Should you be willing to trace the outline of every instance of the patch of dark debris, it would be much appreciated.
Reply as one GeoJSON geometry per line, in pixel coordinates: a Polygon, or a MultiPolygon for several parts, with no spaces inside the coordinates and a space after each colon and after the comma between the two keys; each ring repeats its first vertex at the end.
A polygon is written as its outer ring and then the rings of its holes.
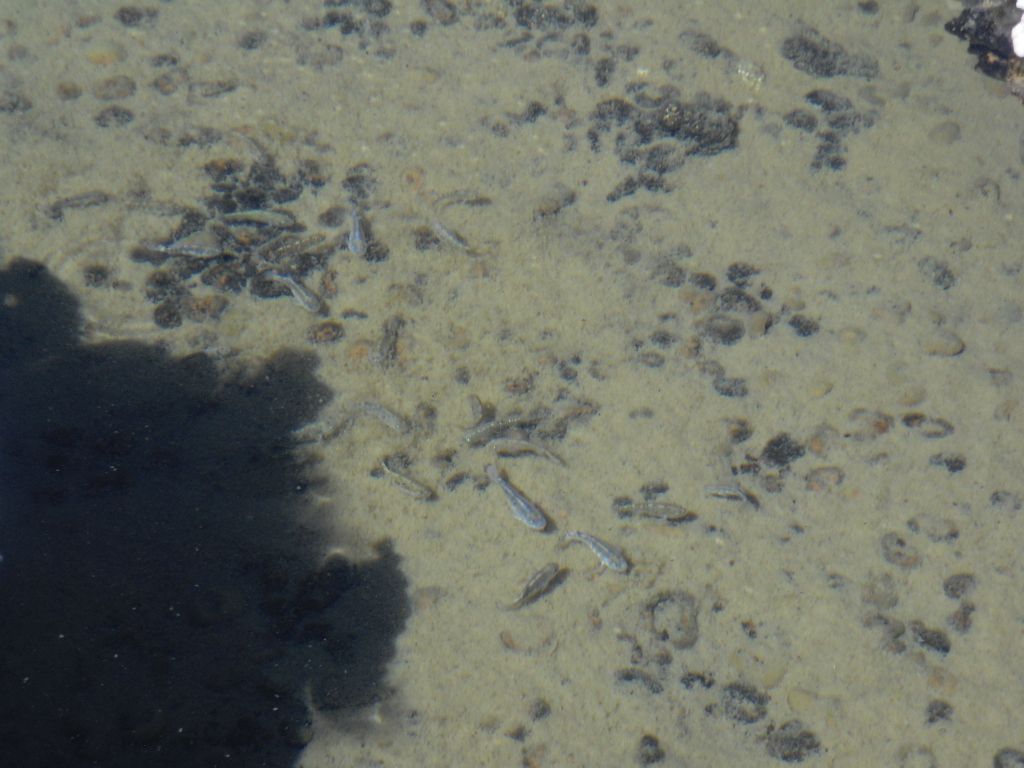
{"type": "Polygon", "coordinates": [[[700,94],[690,101],[683,100],[678,89],[670,85],[655,87],[647,83],[633,83],[626,87],[626,96],[600,101],[591,115],[587,138],[592,151],[599,152],[608,140],[620,162],[637,170],[608,195],[609,201],[619,200],[641,188],[660,192],[669,189],[664,177],[680,168],[688,157],[716,155],[736,147],[738,140],[740,111],[725,101],[706,94],[700,94]]]}
{"type": "Polygon", "coordinates": [[[818,78],[829,78],[842,76],[871,79],[879,75],[879,63],[871,57],[849,53],[843,46],[827,38],[813,28],[805,27],[785,39],[781,47],[781,55],[797,69],[818,78]]]}

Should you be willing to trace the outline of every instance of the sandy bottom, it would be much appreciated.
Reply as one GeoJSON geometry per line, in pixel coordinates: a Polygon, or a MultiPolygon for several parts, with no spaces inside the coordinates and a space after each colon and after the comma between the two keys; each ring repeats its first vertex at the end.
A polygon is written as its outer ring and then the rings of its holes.
{"type": "Polygon", "coordinates": [[[307,502],[323,533],[318,547],[364,563],[388,540],[408,585],[409,613],[372,706],[316,709],[300,760],[302,766],[559,766],[665,765],[989,766],[1000,749],[1022,749],[1024,580],[1021,470],[1022,274],[1021,104],[974,70],[965,45],[942,30],[954,11],[807,3],[602,2],[547,6],[481,0],[299,3],[173,3],[113,13],[108,3],[7,3],[0,72],[0,268],[20,257],[40,262],[80,300],[86,344],[128,340],[160,345],[176,357],[202,353],[226,370],[251,370],[285,347],[316,355],[316,377],[331,393],[300,448],[322,481],[307,502]],[[543,534],[520,524],[483,471],[492,462],[552,520],[543,534]],[[246,223],[209,201],[240,181],[280,195],[259,201],[264,219],[246,223]],[[632,564],[627,574],[602,569],[586,546],[559,546],[567,530],[584,530],[621,548],[632,564]],[[183,264],[216,256],[208,238],[191,252],[177,244],[189,214],[223,251],[230,230],[235,261],[225,270],[183,264]],[[519,611],[504,610],[547,562],[566,569],[556,587],[519,611]],[[257,272],[290,271],[323,302],[319,317],[257,272]],[[307,242],[252,246],[253,232],[300,228],[307,242]],[[355,214],[368,247],[349,236],[355,214]]]}

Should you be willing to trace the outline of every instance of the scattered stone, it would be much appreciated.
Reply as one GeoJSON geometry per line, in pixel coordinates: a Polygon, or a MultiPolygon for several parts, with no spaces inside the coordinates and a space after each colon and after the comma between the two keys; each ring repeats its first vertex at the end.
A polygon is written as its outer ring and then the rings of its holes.
{"type": "Polygon", "coordinates": [[[99,100],[108,101],[127,98],[133,95],[136,90],[136,84],[134,80],[127,76],[122,75],[109,78],[95,85],[92,90],[93,96],[99,100]]]}
{"type": "Polygon", "coordinates": [[[794,330],[799,337],[807,337],[815,335],[820,329],[819,323],[801,314],[795,314],[789,319],[788,323],[794,330]]]}
{"type": "Polygon", "coordinates": [[[967,573],[958,573],[947,578],[943,583],[943,588],[945,595],[951,599],[960,599],[970,594],[974,589],[976,585],[976,580],[973,574],[967,573]]]}
{"type": "Polygon", "coordinates": [[[924,257],[918,263],[918,268],[924,277],[937,287],[943,290],[948,290],[956,285],[957,278],[948,264],[933,257],[924,257]]]}
{"type": "Polygon", "coordinates": [[[243,33],[238,40],[238,45],[241,49],[250,51],[257,50],[263,46],[266,41],[267,37],[266,33],[260,30],[254,30],[243,33]]]}
{"type": "Polygon", "coordinates": [[[722,690],[723,709],[727,717],[739,723],[750,724],[757,722],[765,717],[767,713],[767,705],[770,700],[768,695],[759,691],[751,685],[737,682],[725,686],[722,690]]]}
{"type": "Polygon", "coordinates": [[[765,741],[767,753],[773,758],[786,762],[801,762],[810,756],[819,752],[820,748],[820,743],[814,733],[806,729],[803,723],[798,720],[793,720],[785,723],[776,730],[771,730],[767,735],[765,741]]]}
{"type": "Polygon", "coordinates": [[[645,734],[640,741],[637,756],[640,765],[652,765],[663,761],[666,753],[661,747],[658,739],[654,735],[645,734]]]}
{"type": "Polygon", "coordinates": [[[545,719],[551,714],[551,708],[548,702],[543,699],[536,699],[531,705],[529,711],[529,716],[533,721],[537,721],[545,719]]]}
{"type": "Polygon", "coordinates": [[[1004,513],[1015,513],[1020,511],[1024,506],[1024,502],[1018,494],[1008,491],[1000,490],[992,493],[989,499],[990,505],[996,509],[1004,513]]]}
{"type": "Polygon", "coordinates": [[[744,324],[739,320],[726,314],[714,314],[701,321],[698,327],[698,331],[701,336],[724,346],[730,346],[741,340],[745,333],[744,324]]]}
{"type": "Polygon", "coordinates": [[[32,101],[26,96],[18,92],[8,91],[4,91],[0,93],[0,114],[13,114],[27,112],[32,106],[32,101]]]}
{"type": "Polygon", "coordinates": [[[912,621],[909,626],[912,634],[916,642],[920,645],[928,649],[944,655],[950,651],[951,645],[948,635],[942,630],[929,628],[919,621],[912,621]]]}
{"type": "Polygon", "coordinates": [[[841,468],[834,466],[817,467],[805,476],[805,486],[807,490],[815,492],[822,492],[829,491],[841,485],[846,475],[841,468]]]}
{"type": "Polygon", "coordinates": [[[110,106],[97,113],[94,118],[96,125],[102,128],[115,127],[122,127],[131,123],[134,119],[134,114],[128,109],[118,106],[110,106]]]}
{"type": "Polygon", "coordinates": [[[897,533],[890,532],[883,535],[880,539],[882,555],[886,562],[908,570],[919,566],[922,559],[918,550],[897,533]]]}
{"type": "Polygon", "coordinates": [[[658,694],[662,693],[664,689],[662,685],[654,676],[642,669],[635,667],[628,667],[616,671],[615,676],[615,680],[620,683],[640,683],[642,687],[652,694],[658,694]]]}
{"type": "Polygon", "coordinates": [[[930,465],[944,468],[951,474],[955,474],[963,471],[966,467],[967,462],[964,456],[957,454],[936,454],[928,458],[930,465]]]}
{"type": "Polygon", "coordinates": [[[715,392],[725,397],[736,398],[746,397],[748,393],[748,388],[745,380],[738,377],[727,377],[723,375],[714,378],[712,385],[715,392]]]}
{"type": "Polygon", "coordinates": [[[937,543],[951,543],[957,540],[960,534],[959,529],[954,521],[934,513],[923,512],[914,516],[907,521],[907,528],[914,533],[922,533],[931,541],[937,543]]]}
{"type": "Polygon", "coordinates": [[[927,724],[934,724],[941,721],[948,721],[952,718],[953,712],[953,707],[947,702],[940,700],[933,700],[927,705],[926,712],[926,720],[927,724]]]}
{"type": "Polygon", "coordinates": [[[956,333],[943,329],[936,329],[927,334],[921,341],[922,351],[929,356],[940,357],[954,357],[959,355],[965,350],[965,343],[956,333]]]}
{"type": "Polygon", "coordinates": [[[114,18],[126,27],[132,28],[148,24],[155,22],[158,16],[158,10],[154,8],[142,8],[130,6],[123,6],[114,13],[114,18]]]}
{"type": "Polygon", "coordinates": [[[681,650],[693,647],[699,638],[698,603],[694,596],[684,591],[660,592],[643,606],[643,614],[649,630],[659,642],[670,642],[674,647],[681,650]]]}
{"type": "Polygon", "coordinates": [[[340,322],[333,320],[326,320],[312,326],[309,330],[307,336],[310,342],[317,344],[334,343],[338,341],[344,337],[344,328],[340,322]]]}
{"type": "Polygon", "coordinates": [[[946,620],[950,627],[961,634],[964,634],[969,631],[972,625],[972,615],[976,608],[970,601],[964,600],[956,611],[946,620]]]}
{"type": "Polygon", "coordinates": [[[901,419],[902,425],[915,430],[923,437],[930,439],[939,439],[954,433],[954,426],[945,419],[929,417],[921,413],[908,413],[901,419]]]}
{"type": "Polygon", "coordinates": [[[993,768],[1024,768],[1024,751],[1011,748],[1004,748],[995,754],[993,760],[993,768]]]}
{"type": "Polygon", "coordinates": [[[805,448],[785,433],[780,433],[769,441],[761,451],[760,459],[771,466],[784,468],[794,461],[802,457],[805,453],[805,448]]]}
{"type": "Polygon", "coordinates": [[[795,68],[816,77],[825,78],[840,76],[847,76],[871,79],[879,74],[879,66],[876,60],[866,56],[856,56],[848,53],[841,45],[829,40],[812,28],[806,28],[801,32],[786,39],[783,43],[781,50],[783,57],[792,63],[795,68]]]}

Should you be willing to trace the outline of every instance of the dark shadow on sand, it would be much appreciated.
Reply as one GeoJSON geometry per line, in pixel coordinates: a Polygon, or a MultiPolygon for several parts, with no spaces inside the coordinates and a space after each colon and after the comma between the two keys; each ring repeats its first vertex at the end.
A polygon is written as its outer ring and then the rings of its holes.
{"type": "Polygon", "coordinates": [[[291,766],[310,734],[308,706],[344,712],[381,699],[385,670],[408,612],[406,584],[396,555],[384,544],[376,560],[358,566],[339,557],[323,560],[328,542],[311,518],[305,495],[316,475],[288,443],[292,430],[315,417],[331,394],[314,376],[315,356],[283,351],[247,377],[223,381],[206,355],[175,358],[157,347],[136,343],[81,344],[78,302],[42,266],[21,260],[0,271],[0,620],[0,756],[11,766],[291,766]]]}

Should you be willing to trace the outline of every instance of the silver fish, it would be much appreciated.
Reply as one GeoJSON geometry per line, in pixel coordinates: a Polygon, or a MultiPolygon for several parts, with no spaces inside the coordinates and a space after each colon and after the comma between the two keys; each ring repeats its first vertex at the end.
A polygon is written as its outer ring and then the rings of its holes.
{"type": "Polygon", "coordinates": [[[368,245],[363,229],[361,216],[357,211],[353,211],[351,215],[351,229],[348,235],[347,242],[348,250],[355,256],[362,257],[367,253],[368,245]]]}
{"type": "Polygon", "coordinates": [[[534,574],[527,582],[518,598],[512,603],[503,607],[507,610],[517,610],[538,600],[554,588],[564,578],[565,572],[557,563],[552,562],[548,564],[534,574]]]}
{"type": "Polygon", "coordinates": [[[626,573],[630,568],[630,563],[621,549],[588,533],[580,531],[568,531],[563,537],[566,543],[579,542],[588,546],[604,566],[615,572],[626,573]]]}
{"type": "Polygon", "coordinates": [[[542,531],[547,528],[549,521],[545,513],[499,473],[498,469],[492,464],[485,466],[485,471],[489,479],[501,488],[515,517],[532,529],[542,531]]]}
{"type": "Polygon", "coordinates": [[[287,287],[293,298],[303,307],[310,312],[315,314],[319,314],[323,307],[323,302],[315,293],[292,276],[270,272],[266,274],[267,279],[281,284],[287,287]]]}
{"type": "Polygon", "coordinates": [[[433,488],[414,478],[400,466],[403,462],[396,456],[388,456],[381,461],[380,466],[384,474],[399,490],[417,500],[430,502],[437,500],[437,495],[433,488]]]}
{"type": "Polygon", "coordinates": [[[710,497],[732,501],[739,501],[748,503],[756,509],[760,509],[760,502],[756,496],[738,484],[731,484],[729,485],[709,485],[704,488],[704,492],[710,497]]]}

